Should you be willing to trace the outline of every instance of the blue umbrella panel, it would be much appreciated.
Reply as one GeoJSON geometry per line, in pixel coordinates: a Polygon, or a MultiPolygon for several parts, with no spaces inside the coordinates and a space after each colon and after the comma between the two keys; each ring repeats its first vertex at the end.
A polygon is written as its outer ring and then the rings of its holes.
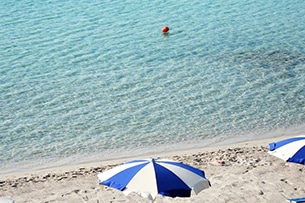
{"type": "Polygon", "coordinates": [[[154,201],[157,194],[164,196],[175,197],[190,197],[192,189],[197,194],[204,189],[210,187],[210,183],[205,176],[204,171],[182,163],[170,160],[158,159],[146,159],[142,160],[136,160],[128,162],[98,175],[101,185],[112,187],[124,192],[125,194],[129,194],[131,192],[135,192],[154,201]]]}
{"type": "Polygon", "coordinates": [[[298,137],[294,137],[275,142],[269,144],[269,149],[270,149],[269,153],[288,162],[292,162],[305,165],[305,136],[296,136],[298,137]]]}

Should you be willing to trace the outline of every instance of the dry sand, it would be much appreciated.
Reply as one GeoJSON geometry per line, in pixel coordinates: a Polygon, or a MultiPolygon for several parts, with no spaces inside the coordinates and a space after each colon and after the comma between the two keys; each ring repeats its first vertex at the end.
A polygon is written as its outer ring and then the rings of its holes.
{"type": "MultiPolygon", "coordinates": [[[[233,145],[176,152],[175,153],[159,154],[153,157],[167,158],[179,161],[199,168],[205,171],[206,177],[210,180],[212,187],[202,191],[197,195],[193,195],[189,198],[173,198],[158,196],[155,202],[191,202],[195,203],[208,202],[216,203],[243,202],[255,203],[272,202],[276,203],[283,202],[288,198],[305,196],[305,167],[301,165],[292,163],[287,163],[279,159],[268,154],[268,144],[272,140],[260,140],[258,141],[246,142],[233,145]],[[221,161],[225,163],[218,163],[221,161]]],[[[13,199],[17,203],[29,202],[33,203],[62,202],[69,202],[73,203],[84,202],[100,202],[104,203],[127,202],[150,202],[150,201],[135,194],[131,194],[127,197],[121,192],[111,188],[101,189],[98,183],[97,174],[124,162],[125,160],[115,160],[104,162],[72,167],[65,167],[49,169],[41,171],[37,171],[29,173],[4,175],[0,176],[0,197],[13,199]]],[[[136,157],[139,158],[150,158],[148,157],[136,157]]]]}

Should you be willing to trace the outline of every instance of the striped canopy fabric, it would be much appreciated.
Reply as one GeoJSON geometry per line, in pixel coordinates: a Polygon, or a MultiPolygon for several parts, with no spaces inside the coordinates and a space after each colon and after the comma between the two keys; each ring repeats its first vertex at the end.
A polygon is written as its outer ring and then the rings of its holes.
{"type": "Polygon", "coordinates": [[[268,152],[271,154],[288,162],[292,162],[305,165],[305,135],[301,135],[303,136],[299,136],[286,139],[276,142],[270,143],[269,146],[270,151],[268,152]]]}
{"type": "Polygon", "coordinates": [[[145,159],[143,160],[137,160],[131,161],[116,167],[98,175],[101,185],[112,187],[124,192],[127,196],[131,192],[135,192],[153,201],[158,194],[163,196],[178,197],[190,197],[192,189],[197,194],[204,189],[210,187],[210,182],[205,177],[204,171],[182,163],[163,159],[145,159]]]}

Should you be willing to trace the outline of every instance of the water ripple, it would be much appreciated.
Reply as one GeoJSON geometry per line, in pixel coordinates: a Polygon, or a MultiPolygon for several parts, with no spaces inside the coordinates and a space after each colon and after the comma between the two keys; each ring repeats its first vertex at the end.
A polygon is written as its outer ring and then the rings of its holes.
{"type": "Polygon", "coordinates": [[[66,1],[52,0],[44,2],[24,0],[18,1],[3,0],[0,4],[1,13],[0,36],[1,65],[0,70],[0,151],[1,171],[5,171],[13,165],[27,165],[35,161],[42,163],[74,157],[100,155],[97,157],[123,156],[118,152],[127,151],[131,153],[136,150],[166,145],[175,146],[187,143],[204,144],[208,138],[220,139],[241,136],[246,137],[252,135],[257,136],[280,129],[304,125],[304,74],[305,62],[304,43],[301,39],[304,34],[305,11],[301,2],[297,0],[290,2],[224,1],[180,1],[175,3],[163,1],[78,1],[70,0],[66,1]],[[170,33],[162,36],[160,29],[165,25],[170,25],[170,33]]]}

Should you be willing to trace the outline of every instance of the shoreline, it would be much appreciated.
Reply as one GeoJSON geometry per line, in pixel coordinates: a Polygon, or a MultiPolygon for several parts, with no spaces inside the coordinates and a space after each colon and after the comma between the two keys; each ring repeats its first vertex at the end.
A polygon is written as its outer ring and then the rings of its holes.
{"type": "Polygon", "coordinates": [[[302,125],[292,126],[288,128],[279,128],[273,131],[263,133],[253,132],[249,134],[230,137],[223,137],[207,138],[203,140],[197,140],[186,141],[182,143],[169,144],[154,146],[153,149],[146,147],[132,150],[124,149],[119,150],[119,152],[114,151],[103,153],[99,153],[83,155],[79,154],[78,155],[58,158],[50,158],[43,160],[36,160],[24,161],[1,166],[0,169],[0,177],[4,175],[28,173],[35,171],[38,171],[66,167],[76,167],[79,165],[87,165],[104,162],[111,162],[117,160],[129,160],[144,155],[141,157],[150,157],[155,155],[159,156],[164,154],[173,153],[175,154],[181,152],[196,150],[212,149],[216,147],[223,147],[233,145],[240,143],[254,143],[257,141],[266,140],[270,139],[271,140],[283,137],[287,137],[296,135],[305,134],[305,124],[302,125]],[[128,153],[123,154],[122,151],[128,151],[128,153]]]}
{"type": "MultiPolygon", "coordinates": [[[[305,192],[305,188],[300,180],[305,176],[305,170],[304,166],[292,163],[287,163],[266,153],[268,152],[268,143],[286,138],[287,136],[242,142],[228,145],[208,147],[197,149],[193,149],[157,154],[151,154],[151,157],[157,157],[166,158],[185,163],[201,169],[205,171],[206,177],[210,180],[212,187],[202,191],[198,195],[194,195],[189,198],[173,198],[163,197],[158,195],[156,202],[242,202],[283,202],[286,198],[301,197],[305,192]]],[[[103,190],[99,187],[98,182],[97,174],[129,160],[141,158],[150,158],[145,155],[136,157],[110,160],[96,163],[91,163],[74,166],[66,166],[22,173],[0,175],[0,197],[10,198],[18,202],[41,202],[42,197],[45,202],[81,202],[86,200],[86,202],[149,202],[148,200],[133,194],[126,196],[121,192],[110,188],[103,190]]]]}
{"type": "Polygon", "coordinates": [[[0,177],[3,175],[29,173],[33,171],[38,171],[66,167],[76,167],[79,165],[85,165],[94,163],[107,162],[111,162],[114,160],[127,160],[135,158],[141,155],[148,158],[155,155],[159,156],[165,154],[176,153],[188,151],[197,150],[213,149],[215,147],[223,147],[247,142],[251,143],[257,141],[269,139],[271,140],[280,137],[284,137],[290,135],[305,134],[305,125],[299,125],[301,126],[285,129],[279,129],[273,132],[266,134],[261,135],[255,134],[244,136],[240,136],[225,138],[221,137],[209,138],[202,140],[195,141],[197,140],[186,141],[181,143],[160,145],[153,148],[154,149],[146,147],[132,150],[124,149],[118,150],[121,152],[114,152],[114,151],[103,153],[98,153],[82,155],[81,154],[65,157],[50,158],[43,160],[35,160],[23,161],[16,163],[11,163],[4,165],[0,167],[0,177]],[[122,151],[128,151],[128,153],[123,154],[122,151]]]}
{"type": "MultiPolygon", "coordinates": [[[[138,152],[137,152],[130,155],[120,156],[116,156],[105,159],[101,158],[98,162],[97,159],[92,159],[81,162],[77,162],[69,161],[68,163],[64,161],[59,161],[59,163],[52,165],[46,165],[31,167],[35,169],[28,170],[29,167],[20,169],[16,169],[15,171],[4,173],[0,173],[0,178],[18,174],[22,176],[28,174],[35,173],[39,173],[43,171],[47,171],[51,170],[56,171],[68,170],[72,170],[75,168],[92,167],[103,164],[110,165],[121,163],[134,159],[149,158],[153,157],[166,156],[172,156],[186,154],[195,153],[214,150],[221,148],[241,146],[246,145],[255,145],[260,144],[264,141],[268,143],[273,141],[275,139],[284,139],[290,136],[279,136],[274,138],[258,139],[251,139],[249,140],[236,138],[223,140],[212,141],[212,139],[203,145],[201,142],[199,145],[189,144],[185,143],[182,148],[181,145],[177,145],[171,149],[163,150],[167,145],[160,147],[155,148],[151,151],[144,150],[139,152],[142,152],[140,156],[138,152]],[[155,152],[159,150],[161,152],[155,152]]],[[[168,147],[172,147],[172,145],[168,145],[168,147]]],[[[52,159],[49,160],[53,161],[52,159]]]]}

